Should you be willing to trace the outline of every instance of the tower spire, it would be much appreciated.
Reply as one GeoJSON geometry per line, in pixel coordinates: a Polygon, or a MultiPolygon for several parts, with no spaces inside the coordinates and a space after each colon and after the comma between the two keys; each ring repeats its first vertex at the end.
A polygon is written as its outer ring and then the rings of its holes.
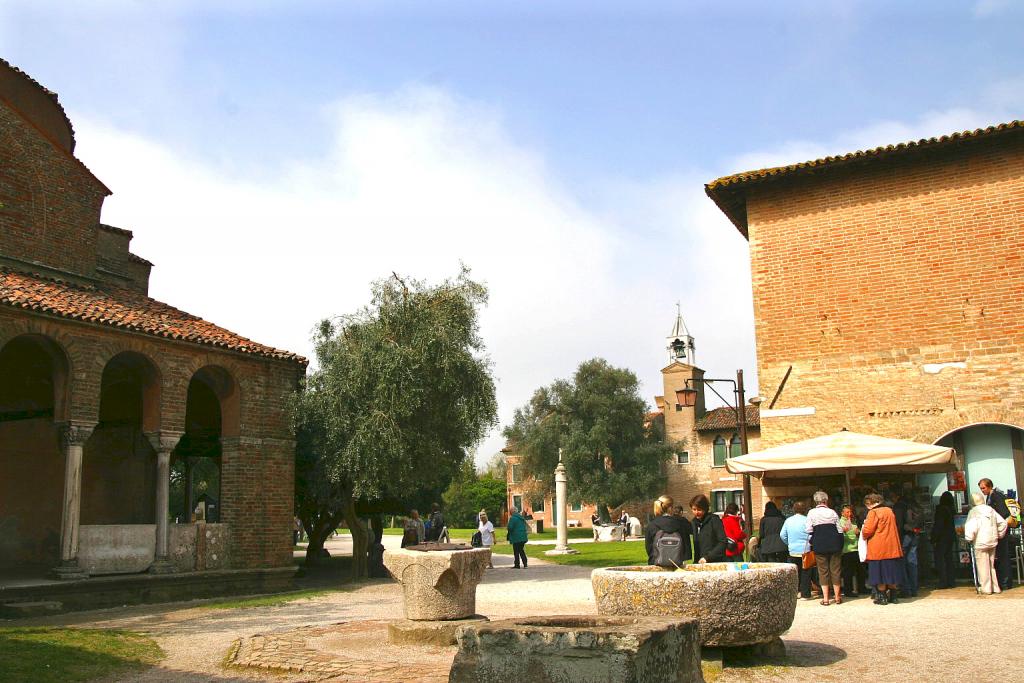
{"type": "Polygon", "coordinates": [[[676,301],[677,313],[675,322],[667,339],[667,346],[670,362],[677,362],[695,366],[695,347],[693,337],[689,334],[681,314],[681,303],[676,301]]]}

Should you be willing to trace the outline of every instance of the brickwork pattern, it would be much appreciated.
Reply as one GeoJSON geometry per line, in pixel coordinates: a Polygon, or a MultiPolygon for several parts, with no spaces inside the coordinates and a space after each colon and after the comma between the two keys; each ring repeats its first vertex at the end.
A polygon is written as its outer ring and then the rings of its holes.
{"type": "Polygon", "coordinates": [[[343,682],[390,683],[405,681],[412,683],[447,683],[455,648],[400,646],[392,647],[387,645],[387,621],[363,621],[336,624],[328,626],[310,626],[279,633],[257,635],[237,641],[228,654],[227,663],[232,666],[306,674],[309,680],[326,680],[343,682]],[[326,650],[314,644],[316,640],[327,636],[361,640],[369,636],[377,639],[378,647],[372,652],[362,652],[358,648],[326,650]],[[413,663],[400,660],[401,650],[423,650],[420,661],[413,663]]]}
{"type": "Polygon", "coordinates": [[[793,369],[775,408],[814,407],[814,416],[763,417],[762,431],[765,448],[846,428],[882,435],[933,442],[953,429],[980,421],[999,421],[1024,426],[1024,374],[1019,371],[1024,349],[1024,255],[1024,137],[1017,136],[925,156],[888,161],[750,188],[747,203],[760,387],[765,397],[774,395],[790,365],[793,369]],[[966,363],[933,372],[946,363],[966,363]]]}

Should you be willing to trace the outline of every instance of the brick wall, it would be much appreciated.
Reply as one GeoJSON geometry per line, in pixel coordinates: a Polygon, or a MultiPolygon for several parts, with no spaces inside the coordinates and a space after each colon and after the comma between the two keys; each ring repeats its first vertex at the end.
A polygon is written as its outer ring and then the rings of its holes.
{"type": "Polygon", "coordinates": [[[772,397],[790,365],[793,369],[775,408],[814,408],[813,416],[762,417],[762,436],[765,447],[848,428],[877,434],[932,442],[954,428],[981,421],[1001,421],[1024,426],[1024,374],[1019,371],[1024,343],[1024,255],[1024,137],[1004,137],[997,142],[988,141],[898,160],[887,160],[754,187],[747,192],[747,206],[761,395],[772,397]],[[947,363],[965,364],[932,372],[947,363]]]}
{"type": "Polygon", "coordinates": [[[74,157],[54,144],[0,99],[0,254],[88,277],[95,275],[97,230],[102,202],[108,191],[74,157]]]}
{"type": "MultiPolygon", "coordinates": [[[[143,356],[156,367],[159,383],[158,429],[175,432],[183,432],[189,381],[198,370],[211,365],[224,369],[237,385],[237,425],[225,425],[224,452],[221,465],[221,520],[232,527],[231,554],[235,567],[286,566],[291,563],[291,523],[293,511],[294,442],[286,408],[287,397],[304,371],[297,363],[261,358],[71,321],[60,320],[0,307],[0,347],[21,334],[39,335],[55,342],[68,360],[70,409],[55,419],[97,423],[102,372],[109,360],[119,353],[130,350],[143,356]]],[[[89,452],[86,453],[85,470],[89,471],[89,452]]],[[[0,474],[6,465],[0,461],[0,474]]]]}

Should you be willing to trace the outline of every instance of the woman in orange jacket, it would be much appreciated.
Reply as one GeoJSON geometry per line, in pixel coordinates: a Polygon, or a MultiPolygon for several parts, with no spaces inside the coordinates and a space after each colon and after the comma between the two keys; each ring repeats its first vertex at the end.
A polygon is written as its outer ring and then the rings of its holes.
{"type": "Polygon", "coordinates": [[[869,566],[868,583],[876,586],[875,604],[896,603],[899,586],[906,582],[901,539],[894,513],[890,508],[882,506],[882,496],[876,493],[865,496],[864,503],[869,511],[862,529],[862,535],[867,541],[867,558],[869,566]]]}

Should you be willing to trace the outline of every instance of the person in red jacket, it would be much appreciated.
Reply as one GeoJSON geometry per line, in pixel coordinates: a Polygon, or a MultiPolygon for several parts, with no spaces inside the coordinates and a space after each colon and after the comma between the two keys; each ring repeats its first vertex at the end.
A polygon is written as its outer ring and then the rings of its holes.
{"type": "Polygon", "coordinates": [[[725,513],[722,519],[727,538],[735,542],[735,546],[731,543],[727,542],[726,553],[726,559],[731,560],[742,559],[743,552],[745,546],[744,542],[747,536],[742,527],[742,522],[739,512],[738,506],[734,503],[729,503],[725,509],[725,513]]]}

